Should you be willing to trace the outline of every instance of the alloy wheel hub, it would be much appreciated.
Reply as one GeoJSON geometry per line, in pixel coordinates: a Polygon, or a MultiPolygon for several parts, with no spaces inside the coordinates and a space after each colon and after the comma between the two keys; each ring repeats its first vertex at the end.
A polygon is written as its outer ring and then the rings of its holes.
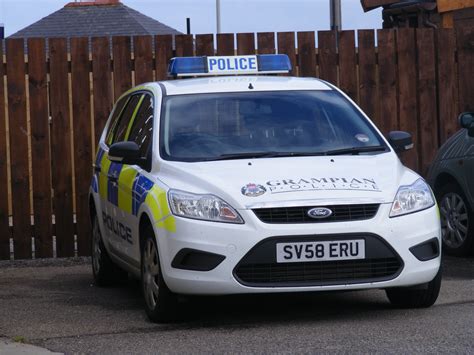
{"type": "Polygon", "coordinates": [[[448,193],[442,198],[440,206],[443,241],[450,247],[455,248],[459,247],[463,244],[467,237],[468,225],[468,212],[465,204],[461,196],[456,193],[448,193]]]}

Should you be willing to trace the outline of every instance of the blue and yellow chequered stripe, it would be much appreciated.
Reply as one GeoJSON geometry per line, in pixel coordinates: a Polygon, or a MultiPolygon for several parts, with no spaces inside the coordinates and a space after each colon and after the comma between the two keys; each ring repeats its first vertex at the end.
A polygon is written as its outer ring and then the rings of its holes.
{"type": "MultiPolygon", "coordinates": [[[[92,188],[95,193],[99,193],[99,187],[100,173],[97,171],[95,171],[92,177],[91,186],[92,188]]],[[[102,161],[105,151],[101,148],[99,147],[94,165],[97,167],[101,167],[102,161]]]]}
{"type": "Polygon", "coordinates": [[[107,197],[109,202],[116,206],[118,206],[118,179],[121,173],[121,172],[123,165],[118,163],[112,162],[110,165],[108,172],[108,175],[117,177],[117,182],[114,182],[109,179],[108,178],[107,193],[107,197]]]}
{"type": "Polygon", "coordinates": [[[122,210],[132,215],[133,201],[133,197],[131,200],[129,194],[124,191],[128,191],[133,190],[134,183],[138,174],[135,168],[128,165],[124,165],[121,171],[119,178],[119,185],[124,187],[119,189],[118,190],[118,207],[122,210]]]}
{"type": "Polygon", "coordinates": [[[97,175],[93,175],[92,178],[91,184],[92,190],[96,193],[98,193],[98,184],[97,175]]]}
{"type": "Polygon", "coordinates": [[[145,200],[149,190],[154,186],[154,183],[143,175],[138,175],[133,185],[132,192],[133,196],[132,203],[132,214],[136,216],[142,203],[146,201],[145,200]]]}
{"type": "Polygon", "coordinates": [[[108,172],[111,165],[111,161],[108,158],[108,154],[104,152],[102,155],[99,166],[101,171],[99,175],[99,193],[102,199],[107,199],[108,197],[108,172]]]}
{"type": "Polygon", "coordinates": [[[147,205],[151,211],[153,220],[161,227],[171,232],[176,232],[176,227],[175,220],[170,211],[167,199],[166,191],[155,184],[145,176],[138,173],[132,166],[115,163],[110,161],[106,152],[100,148],[97,154],[96,163],[101,169],[101,173],[96,173],[91,183],[94,192],[98,192],[101,197],[125,212],[137,216],[140,208],[142,204],[147,205]],[[114,175],[118,176],[118,185],[109,181],[108,175],[114,175]],[[132,191],[132,197],[124,191],[132,191]]]}

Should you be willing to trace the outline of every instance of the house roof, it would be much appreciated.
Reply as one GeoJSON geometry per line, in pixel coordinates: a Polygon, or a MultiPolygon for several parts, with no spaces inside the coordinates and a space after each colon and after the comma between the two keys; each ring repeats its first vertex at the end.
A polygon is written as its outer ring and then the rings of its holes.
{"type": "Polygon", "coordinates": [[[366,12],[382,6],[386,9],[387,8],[401,8],[407,6],[419,4],[430,3],[436,3],[436,0],[361,0],[361,3],[364,10],[366,12]]]}
{"type": "Polygon", "coordinates": [[[87,37],[110,36],[125,35],[129,36],[140,35],[181,34],[181,32],[147,16],[117,1],[111,0],[106,1],[99,0],[95,2],[81,3],[71,3],[27,27],[11,35],[10,38],[18,38],[41,37],[47,38],[60,37],[87,37]]]}

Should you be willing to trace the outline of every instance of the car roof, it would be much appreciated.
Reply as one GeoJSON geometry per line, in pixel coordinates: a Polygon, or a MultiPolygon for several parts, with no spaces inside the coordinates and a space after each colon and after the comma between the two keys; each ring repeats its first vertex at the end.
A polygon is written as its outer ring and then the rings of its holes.
{"type": "Polygon", "coordinates": [[[185,79],[163,81],[159,83],[155,83],[155,85],[163,85],[167,95],[177,95],[203,93],[248,92],[250,88],[255,91],[272,91],[295,90],[334,90],[330,85],[321,80],[313,78],[286,77],[282,76],[217,76],[212,77],[185,79]]]}

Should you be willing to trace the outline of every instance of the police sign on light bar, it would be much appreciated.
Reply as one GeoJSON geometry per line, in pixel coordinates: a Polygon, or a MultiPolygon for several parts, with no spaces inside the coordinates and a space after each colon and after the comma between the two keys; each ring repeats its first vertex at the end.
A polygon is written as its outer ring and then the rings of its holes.
{"type": "Polygon", "coordinates": [[[217,56],[207,57],[208,73],[210,74],[222,75],[234,74],[236,71],[240,74],[254,74],[258,73],[257,56],[255,55],[247,55],[245,56],[231,56],[221,57],[217,56]]]}
{"type": "Polygon", "coordinates": [[[290,61],[287,55],[280,54],[274,55],[252,55],[230,56],[189,57],[177,57],[171,59],[168,70],[169,75],[178,77],[187,76],[220,75],[257,74],[288,73],[292,69],[290,61]]]}

